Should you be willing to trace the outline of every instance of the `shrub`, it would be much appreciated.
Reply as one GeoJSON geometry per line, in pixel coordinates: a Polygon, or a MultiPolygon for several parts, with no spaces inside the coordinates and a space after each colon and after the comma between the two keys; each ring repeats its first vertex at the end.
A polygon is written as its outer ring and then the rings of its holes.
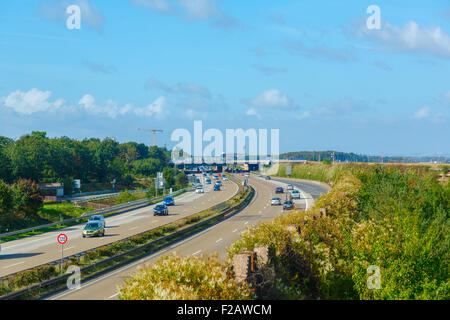
{"type": "Polygon", "coordinates": [[[121,193],[117,196],[116,200],[116,204],[120,204],[133,201],[136,200],[136,196],[135,198],[128,190],[124,190],[126,191],[120,192],[121,193]]]}
{"type": "Polygon", "coordinates": [[[113,247],[111,246],[104,246],[104,247],[97,248],[98,256],[103,257],[108,257],[114,255],[116,253],[113,247]]]}
{"type": "Polygon", "coordinates": [[[233,280],[231,269],[218,260],[217,256],[208,256],[181,258],[174,255],[168,255],[157,261],[153,266],[141,269],[130,278],[125,280],[125,284],[120,289],[119,298],[123,300],[226,300],[249,299],[251,296],[251,290],[246,286],[240,286],[233,280]]]}

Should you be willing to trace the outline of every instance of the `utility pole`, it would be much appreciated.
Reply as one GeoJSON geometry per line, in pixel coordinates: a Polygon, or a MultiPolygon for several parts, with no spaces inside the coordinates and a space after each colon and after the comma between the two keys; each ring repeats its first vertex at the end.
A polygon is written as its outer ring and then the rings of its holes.
{"type": "Polygon", "coordinates": [[[153,146],[156,146],[156,133],[162,133],[163,131],[164,130],[154,129],[146,129],[138,128],[138,131],[140,131],[153,132],[153,146]]]}

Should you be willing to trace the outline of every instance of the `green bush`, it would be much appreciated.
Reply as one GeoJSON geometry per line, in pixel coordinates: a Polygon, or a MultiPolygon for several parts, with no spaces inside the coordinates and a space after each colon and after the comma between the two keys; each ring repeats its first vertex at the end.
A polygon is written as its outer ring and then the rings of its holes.
{"type": "Polygon", "coordinates": [[[109,257],[117,253],[112,246],[105,246],[97,249],[98,255],[98,256],[103,257],[109,257]]]}
{"type": "Polygon", "coordinates": [[[449,212],[450,188],[449,183],[441,184],[437,181],[435,174],[424,168],[340,165],[336,166],[304,166],[299,169],[303,177],[312,176],[322,181],[335,180],[334,188],[316,201],[315,207],[305,212],[297,211],[277,217],[272,223],[262,223],[241,235],[240,239],[228,249],[230,258],[240,251],[251,250],[262,243],[273,247],[275,254],[272,265],[275,276],[261,288],[256,288],[257,298],[265,298],[265,294],[270,293],[272,298],[295,299],[396,299],[449,299],[450,282],[448,273],[449,259],[449,212]],[[381,288],[377,290],[369,289],[367,283],[369,275],[367,270],[373,264],[381,269],[381,288]],[[285,228],[291,224],[300,227],[301,233],[289,233],[285,228]],[[327,216],[321,218],[318,208],[327,208],[327,216]]]}
{"type": "Polygon", "coordinates": [[[216,256],[207,256],[182,258],[172,255],[168,255],[157,261],[153,266],[141,269],[130,278],[126,279],[124,285],[120,288],[119,299],[124,300],[222,300],[250,299],[251,295],[251,291],[248,287],[238,285],[234,280],[230,268],[220,262],[216,256]]]}
{"type": "Polygon", "coordinates": [[[117,196],[116,200],[116,204],[120,204],[133,201],[136,200],[136,197],[127,190],[126,190],[122,192],[117,196]]]}

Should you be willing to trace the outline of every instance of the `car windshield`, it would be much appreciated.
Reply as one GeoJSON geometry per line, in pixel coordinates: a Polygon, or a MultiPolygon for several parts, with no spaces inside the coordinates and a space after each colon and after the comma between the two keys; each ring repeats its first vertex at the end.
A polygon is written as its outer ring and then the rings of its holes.
{"type": "Polygon", "coordinates": [[[163,205],[160,205],[156,206],[156,209],[163,209],[166,207],[163,205]]]}
{"type": "Polygon", "coordinates": [[[172,201],[173,199],[169,197],[164,200],[166,201],[172,201]]]}
{"type": "Polygon", "coordinates": [[[93,216],[89,219],[92,220],[99,220],[102,219],[98,216],[93,216]]]}
{"type": "Polygon", "coordinates": [[[97,223],[88,223],[86,226],[86,228],[91,229],[100,227],[99,226],[99,224],[97,223]]]}

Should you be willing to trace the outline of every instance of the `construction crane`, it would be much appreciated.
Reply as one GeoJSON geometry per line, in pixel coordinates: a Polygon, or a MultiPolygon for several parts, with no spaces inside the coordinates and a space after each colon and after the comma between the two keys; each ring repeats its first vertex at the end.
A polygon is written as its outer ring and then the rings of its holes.
{"type": "Polygon", "coordinates": [[[162,133],[163,131],[164,130],[152,129],[146,129],[138,128],[138,131],[140,131],[153,132],[153,146],[156,146],[156,133],[162,133]]]}

